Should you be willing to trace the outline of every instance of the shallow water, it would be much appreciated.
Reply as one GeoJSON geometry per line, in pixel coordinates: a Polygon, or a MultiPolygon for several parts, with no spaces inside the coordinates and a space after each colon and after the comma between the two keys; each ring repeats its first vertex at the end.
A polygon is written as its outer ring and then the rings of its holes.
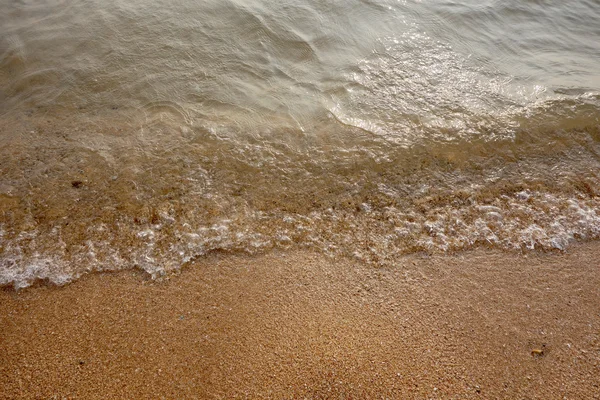
{"type": "Polygon", "coordinates": [[[571,241],[595,239],[600,233],[600,5],[596,1],[551,2],[343,1],[324,2],[206,1],[18,1],[0,0],[0,239],[0,284],[28,285],[37,278],[63,283],[88,271],[139,267],[157,277],[211,251],[259,252],[274,248],[308,247],[328,254],[353,256],[376,265],[392,265],[398,255],[418,251],[455,251],[483,245],[509,249],[566,249],[571,241]]]}

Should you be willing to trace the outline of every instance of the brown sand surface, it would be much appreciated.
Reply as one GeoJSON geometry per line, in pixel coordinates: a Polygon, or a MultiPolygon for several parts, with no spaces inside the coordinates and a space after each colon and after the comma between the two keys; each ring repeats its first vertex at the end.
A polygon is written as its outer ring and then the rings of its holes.
{"type": "Polygon", "coordinates": [[[400,258],[395,268],[379,269],[348,260],[331,259],[309,252],[279,252],[254,257],[217,254],[201,259],[178,274],[161,281],[149,281],[142,272],[94,273],[62,288],[40,285],[16,293],[11,287],[0,291],[0,399],[154,399],[303,398],[364,399],[370,398],[519,399],[600,399],[600,242],[575,246],[565,254],[513,254],[484,250],[444,256],[413,255],[400,258]]]}

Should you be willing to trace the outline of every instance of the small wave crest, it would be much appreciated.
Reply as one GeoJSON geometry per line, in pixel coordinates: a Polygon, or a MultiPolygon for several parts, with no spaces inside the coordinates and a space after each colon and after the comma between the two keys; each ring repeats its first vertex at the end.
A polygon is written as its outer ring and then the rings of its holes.
{"type": "Polygon", "coordinates": [[[255,253],[277,248],[309,248],[332,256],[355,257],[376,266],[393,266],[399,255],[415,252],[450,252],[485,246],[514,251],[565,250],[572,241],[597,239],[600,233],[599,125],[569,129],[520,130],[512,139],[447,143],[432,142],[406,147],[365,139],[362,146],[342,147],[343,142],[317,142],[298,147],[243,142],[235,134],[224,137],[214,130],[188,127],[184,133],[156,120],[126,138],[93,122],[84,130],[80,121],[70,127],[61,121],[57,127],[32,117],[33,130],[15,132],[0,151],[3,181],[0,196],[0,284],[22,288],[39,279],[62,284],[91,271],[140,268],[155,278],[177,270],[195,258],[214,251],[255,253]],[[39,136],[44,136],[47,146],[40,146],[39,136]]]}

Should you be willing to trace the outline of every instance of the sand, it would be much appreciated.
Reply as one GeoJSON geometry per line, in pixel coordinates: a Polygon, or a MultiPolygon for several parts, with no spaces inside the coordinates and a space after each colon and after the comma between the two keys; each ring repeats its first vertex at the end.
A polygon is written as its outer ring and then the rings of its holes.
{"type": "Polygon", "coordinates": [[[482,250],[442,256],[415,255],[400,258],[395,268],[377,269],[349,260],[331,258],[305,251],[279,252],[258,256],[214,254],[187,266],[180,274],[155,282],[139,271],[91,274],[62,288],[42,284],[16,293],[11,287],[0,291],[0,398],[5,399],[134,399],[324,398],[345,399],[380,398],[405,399],[417,398],[600,399],[600,242],[573,246],[566,254],[519,254],[482,250]]]}

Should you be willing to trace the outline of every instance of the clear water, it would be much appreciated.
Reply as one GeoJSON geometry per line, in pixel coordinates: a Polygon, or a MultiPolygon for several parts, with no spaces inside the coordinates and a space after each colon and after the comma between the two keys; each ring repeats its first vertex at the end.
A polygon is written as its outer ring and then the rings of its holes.
{"type": "Polygon", "coordinates": [[[566,249],[570,242],[600,237],[600,3],[594,0],[556,1],[393,1],[389,0],[272,2],[255,0],[164,1],[136,0],[0,0],[0,284],[23,287],[40,278],[63,284],[89,271],[140,268],[157,277],[211,251],[255,253],[271,249],[306,247],[335,256],[353,256],[375,265],[392,265],[399,255],[417,251],[457,251],[483,245],[509,250],[566,249]]]}

